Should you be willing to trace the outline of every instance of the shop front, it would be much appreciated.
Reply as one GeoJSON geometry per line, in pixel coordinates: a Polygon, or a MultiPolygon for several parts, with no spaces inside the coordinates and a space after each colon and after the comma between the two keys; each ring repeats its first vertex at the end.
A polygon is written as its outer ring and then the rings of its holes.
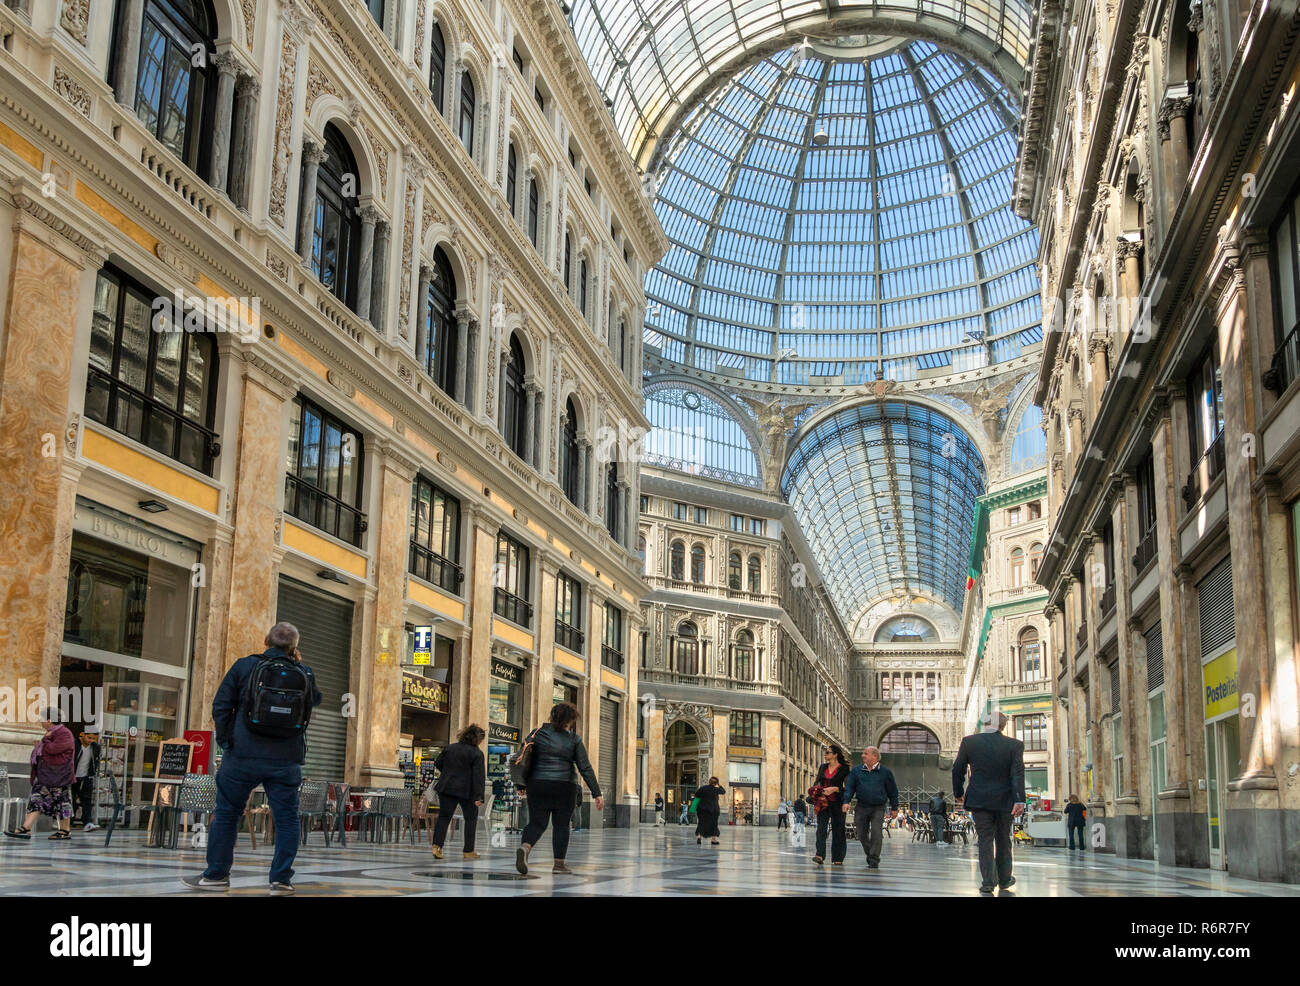
{"type": "MultiPolygon", "coordinates": [[[[183,737],[190,666],[201,546],[195,542],[86,499],[78,498],[74,513],[59,686],[81,699],[63,710],[74,735],[83,731],[98,735],[105,778],[110,771],[123,795],[134,801],[151,801],[162,741],[183,737]]],[[[106,787],[97,801],[107,798],[106,787]]]]}
{"type": "Polygon", "coordinates": [[[1234,608],[1231,579],[1231,559],[1224,559],[1198,586],[1202,665],[1201,673],[1205,738],[1207,811],[1210,867],[1216,869],[1228,869],[1231,833],[1228,829],[1226,797],[1229,783],[1242,773],[1238,715],[1239,706],[1234,608]]]}
{"type": "Polygon", "coordinates": [[[525,669],[519,666],[494,657],[490,664],[488,743],[487,770],[493,797],[513,802],[513,789],[509,782],[509,759],[520,747],[523,736],[524,685],[525,669]]]}
{"type": "Polygon", "coordinates": [[[756,825],[761,817],[761,764],[748,762],[728,762],[728,785],[730,801],[731,823],[738,825],[756,825]]]}
{"type": "Polygon", "coordinates": [[[453,738],[450,734],[450,686],[454,645],[452,640],[434,634],[432,626],[407,626],[402,673],[402,690],[399,747],[399,766],[417,791],[424,791],[434,779],[433,763],[438,755],[453,738]]]}

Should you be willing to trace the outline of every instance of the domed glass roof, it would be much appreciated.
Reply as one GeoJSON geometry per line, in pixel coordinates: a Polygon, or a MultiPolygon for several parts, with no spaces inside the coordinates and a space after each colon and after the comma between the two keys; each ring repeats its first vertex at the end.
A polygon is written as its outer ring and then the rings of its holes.
{"type": "Polygon", "coordinates": [[[906,380],[928,371],[962,371],[1011,359],[1042,339],[1035,229],[1011,212],[1017,109],[1003,84],[963,55],[925,41],[858,37],[841,45],[807,43],[757,61],[703,97],[668,141],[656,178],[656,208],[672,246],[646,281],[648,368],[657,360],[741,380],[774,384],[855,386],[880,378],[906,380]]]}

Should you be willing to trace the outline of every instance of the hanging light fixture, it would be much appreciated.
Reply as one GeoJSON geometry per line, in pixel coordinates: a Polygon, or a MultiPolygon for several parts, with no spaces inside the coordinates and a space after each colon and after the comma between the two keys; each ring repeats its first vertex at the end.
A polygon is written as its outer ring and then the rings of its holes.
{"type": "Polygon", "coordinates": [[[818,146],[825,146],[829,141],[829,136],[824,127],[819,126],[812,138],[813,145],[818,146]]]}

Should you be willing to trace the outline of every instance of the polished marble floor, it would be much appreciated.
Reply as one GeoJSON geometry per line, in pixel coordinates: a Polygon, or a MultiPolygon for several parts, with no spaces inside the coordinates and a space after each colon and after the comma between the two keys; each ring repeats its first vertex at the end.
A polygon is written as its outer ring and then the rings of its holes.
{"type": "MultiPolygon", "coordinates": [[[[532,872],[524,878],[513,870],[515,835],[498,847],[480,827],[481,860],[462,861],[459,840],[449,845],[445,860],[433,861],[427,843],[354,844],[325,848],[317,832],[299,853],[294,881],[299,895],[344,896],[410,895],[415,896],[677,896],[712,895],[979,896],[975,845],[943,848],[912,842],[908,833],[896,832],[885,843],[880,870],[868,871],[860,846],[851,842],[844,867],[813,865],[810,848],[792,848],[783,833],[771,828],[724,828],[720,847],[697,846],[688,828],[671,825],[661,829],[585,831],[572,835],[568,858],[573,874],[552,876],[549,834],[534,854],[532,872]]],[[[145,848],[140,832],[118,831],[107,849],[101,832],[77,833],[70,842],[49,842],[40,832],[32,842],[0,841],[0,894],[55,896],[188,894],[179,877],[203,870],[202,851],[145,848]]],[[[1206,870],[1161,867],[1151,862],[1031,846],[1017,851],[1015,896],[1300,896],[1300,887],[1257,883],[1206,870]]],[[[241,834],[229,896],[266,895],[270,850],[260,844],[255,852],[241,834]]]]}

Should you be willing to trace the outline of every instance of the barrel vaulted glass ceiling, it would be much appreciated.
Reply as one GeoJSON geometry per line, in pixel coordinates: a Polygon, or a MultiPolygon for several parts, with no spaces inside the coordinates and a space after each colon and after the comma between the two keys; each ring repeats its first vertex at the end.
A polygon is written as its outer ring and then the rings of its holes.
{"type": "Polygon", "coordinates": [[[975,502],[986,486],[986,470],[980,453],[966,433],[944,414],[928,407],[899,401],[886,401],[857,406],[818,422],[801,440],[787,464],[781,487],[821,568],[826,588],[846,624],[852,626],[863,610],[880,598],[925,593],[962,613],[975,502]]]}
{"type": "Polygon", "coordinates": [[[925,41],[877,39],[863,48],[867,56],[846,58],[832,45],[800,46],[765,57],[713,91],[695,107],[669,145],[658,173],[656,209],[672,245],[646,282],[648,350],[684,367],[750,381],[795,385],[859,385],[881,378],[909,380],[926,370],[964,371],[1011,359],[1042,338],[1037,270],[1038,232],[1010,210],[1017,110],[1006,89],[989,72],[960,55],[925,41]]]}
{"type": "Polygon", "coordinates": [[[847,34],[869,24],[870,30],[946,39],[999,67],[1007,81],[1018,81],[1030,49],[1032,4],[1027,0],[571,0],[571,24],[595,80],[611,101],[615,121],[635,162],[649,168],[661,136],[671,134],[681,113],[714,78],[732,71],[754,51],[770,51],[803,34],[847,34]]]}

